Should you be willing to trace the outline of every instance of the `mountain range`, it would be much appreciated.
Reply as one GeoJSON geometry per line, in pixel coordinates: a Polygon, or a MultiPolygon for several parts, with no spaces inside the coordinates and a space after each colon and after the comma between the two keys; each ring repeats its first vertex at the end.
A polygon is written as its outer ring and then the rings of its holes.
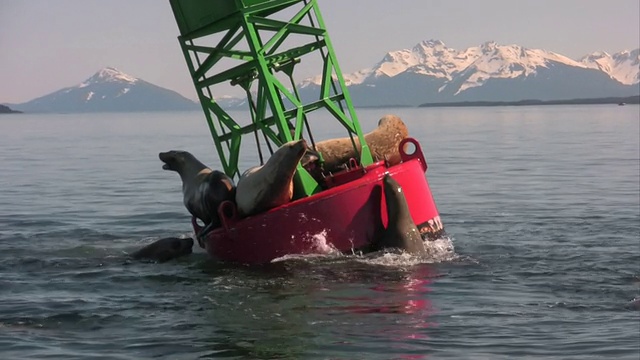
{"type": "Polygon", "coordinates": [[[21,104],[9,104],[11,108],[25,112],[38,113],[46,112],[51,113],[104,112],[115,111],[125,112],[140,111],[169,111],[194,110],[198,109],[199,105],[174,91],[160,87],[122,72],[112,67],[105,67],[83,82],[75,86],[65,88],[21,104]]]}
{"type": "MultiPolygon", "coordinates": [[[[640,93],[640,49],[624,51],[611,55],[604,52],[595,52],[574,60],[560,54],[540,49],[529,49],[516,45],[500,45],[494,42],[487,42],[475,47],[459,50],[448,47],[440,40],[427,40],[409,49],[389,52],[374,66],[345,75],[345,80],[355,105],[365,107],[400,106],[417,106],[423,104],[462,102],[515,102],[525,100],[538,100],[545,101],[636,96],[640,93]]],[[[66,88],[21,104],[5,104],[16,110],[27,112],[47,112],[70,113],[78,112],[131,111],[196,110],[200,108],[198,104],[174,91],[160,87],[122,72],[114,68],[106,67],[78,85],[66,88]]],[[[303,80],[297,85],[304,101],[318,100],[321,75],[303,80]]],[[[216,99],[222,107],[231,109],[248,106],[244,98],[221,96],[216,99]]]]}
{"type": "MultiPolygon", "coordinates": [[[[611,55],[604,52],[596,52],[575,60],[553,52],[539,49],[529,49],[516,45],[500,45],[494,42],[488,42],[462,50],[451,49],[440,40],[427,40],[411,48],[387,53],[382,60],[370,68],[344,75],[353,101],[357,106],[416,105],[427,103],[438,103],[472,101],[516,101],[528,99],[547,100],[632,96],[640,93],[640,49],[624,51],[611,55]]],[[[320,76],[303,80],[300,92],[310,97],[319,91],[320,76]]]]}

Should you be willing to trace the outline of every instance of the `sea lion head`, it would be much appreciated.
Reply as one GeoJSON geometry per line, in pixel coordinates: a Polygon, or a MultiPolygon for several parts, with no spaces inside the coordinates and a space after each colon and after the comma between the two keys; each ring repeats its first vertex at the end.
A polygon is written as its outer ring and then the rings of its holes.
{"type": "MultiPolygon", "coordinates": [[[[288,164],[298,163],[305,155],[308,151],[312,151],[308,146],[306,140],[301,139],[288,142],[282,145],[274,154],[273,158],[279,162],[282,161],[288,164]]],[[[311,155],[307,161],[313,161],[313,157],[311,155]]]]}
{"type": "Polygon", "coordinates": [[[291,150],[284,152],[282,162],[296,164],[299,162],[302,167],[309,172],[312,176],[321,170],[321,162],[320,164],[321,157],[319,153],[309,146],[304,138],[296,141],[292,141],[284,144],[282,148],[288,148],[291,150]]]}
{"type": "Polygon", "coordinates": [[[173,240],[170,244],[171,249],[178,255],[187,255],[192,253],[192,248],[194,243],[193,239],[189,238],[184,238],[186,239],[177,239],[173,240]]]}
{"type": "Polygon", "coordinates": [[[301,159],[301,164],[307,171],[313,170],[320,166],[320,156],[318,152],[307,146],[306,150],[301,159]]]}
{"type": "Polygon", "coordinates": [[[389,217],[395,217],[400,210],[400,206],[397,204],[401,201],[397,200],[404,198],[404,194],[402,188],[397,181],[388,174],[386,174],[383,179],[383,186],[385,197],[387,200],[387,209],[389,217]]]}
{"type": "Polygon", "coordinates": [[[159,262],[164,262],[170,260],[175,259],[182,256],[191,254],[194,241],[190,238],[169,238],[165,239],[161,239],[156,249],[155,248],[150,257],[151,258],[159,262]]]}
{"type": "Polygon", "coordinates": [[[384,131],[390,134],[394,134],[396,138],[403,139],[408,137],[408,130],[405,124],[402,119],[397,116],[389,114],[384,116],[379,120],[378,125],[378,130],[384,129],[384,131]]]}
{"type": "Polygon", "coordinates": [[[137,260],[144,259],[160,262],[164,262],[173,259],[192,253],[192,248],[194,243],[191,238],[164,238],[156,241],[131,254],[132,258],[137,260]]]}
{"type": "Polygon", "coordinates": [[[171,150],[171,151],[159,153],[159,159],[164,163],[162,167],[165,170],[169,170],[179,172],[184,167],[187,152],[181,151],[171,150]]]}
{"type": "MultiPolygon", "coordinates": [[[[321,166],[320,161],[321,158],[319,153],[309,146],[305,139],[300,139],[305,142],[303,143],[306,150],[301,159],[300,163],[308,172],[312,173],[318,170],[321,166]]],[[[290,132],[293,139],[295,136],[295,129],[291,129],[290,132]]],[[[289,143],[297,143],[297,141],[293,141],[289,143]]]]}
{"type": "Polygon", "coordinates": [[[195,170],[200,170],[198,169],[206,167],[190,153],[186,151],[176,150],[171,150],[171,151],[159,153],[159,158],[164,164],[162,168],[165,170],[175,171],[182,174],[184,170],[187,166],[199,168],[195,170]]]}
{"type": "Polygon", "coordinates": [[[383,116],[383,117],[379,119],[378,124],[379,127],[391,126],[402,127],[406,127],[406,126],[400,117],[397,116],[392,114],[388,114],[383,116]]]}

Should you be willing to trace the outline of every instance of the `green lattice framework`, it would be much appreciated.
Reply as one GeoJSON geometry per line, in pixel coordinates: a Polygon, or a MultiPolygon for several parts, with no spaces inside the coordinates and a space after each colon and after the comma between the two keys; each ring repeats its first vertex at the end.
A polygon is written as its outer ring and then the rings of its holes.
{"type": "MultiPolygon", "coordinates": [[[[207,120],[224,172],[231,177],[239,176],[238,164],[242,138],[258,142],[258,132],[262,135],[266,143],[272,142],[276,147],[288,141],[300,139],[303,135],[304,125],[310,133],[307,114],[319,109],[325,109],[343,125],[352,138],[356,136],[363,146],[360,155],[360,163],[365,166],[373,162],[369,148],[366,144],[316,0],[170,0],[171,5],[181,34],[178,38],[207,120]],[[318,97],[307,102],[303,102],[293,80],[293,69],[302,56],[319,51],[323,63],[322,80],[318,97]],[[222,83],[240,85],[246,92],[250,106],[251,121],[243,126],[217,104],[211,87],[222,83]],[[287,39],[293,36],[303,39],[303,44],[289,47],[285,46],[287,39]],[[285,73],[291,81],[288,86],[278,79],[277,72],[285,73]],[[218,65],[231,59],[235,65],[227,68],[218,65]],[[277,19],[284,13],[287,20],[277,19]]],[[[314,194],[320,190],[318,183],[300,166],[297,172],[296,187],[303,192],[302,196],[314,194]]]]}

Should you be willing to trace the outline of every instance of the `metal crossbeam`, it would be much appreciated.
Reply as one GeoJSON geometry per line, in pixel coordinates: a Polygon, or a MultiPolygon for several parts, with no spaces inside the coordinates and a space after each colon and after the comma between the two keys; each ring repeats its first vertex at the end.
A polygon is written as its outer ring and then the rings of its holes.
{"type": "MultiPolygon", "coordinates": [[[[326,109],[346,131],[351,137],[357,137],[362,146],[359,162],[364,165],[372,164],[373,160],[363,135],[316,0],[170,0],[180,33],[178,38],[225,173],[232,177],[240,175],[238,167],[242,139],[255,141],[259,151],[262,143],[258,141],[258,133],[262,133],[267,145],[279,146],[288,141],[301,139],[305,126],[310,136],[313,123],[308,120],[308,114],[319,109],[326,109]],[[318,98],[308,103],[301,99],[293,79],[294,70],[302,57],[318,52],[323,61],[321,86],[318,98]],[[242,125],[227,112],[219,106],[213,95],[215,86],[226,83],[241,85],[247,94],[250,121],[249,125],[242,125]],[[292,84],[282,84],[276,75],[277,70],[285,72],[292,84]],[[297,11],[286,20],[282,20],[281,12],[295,7],[297,11]],[[284,47],[288,39],[294,39],[303,45],[284,47]],[[228,59],[236,63],[230,68],[228,59]]],[[[319,185],[301,166],[296,176],[296,184],[304,197],[320,191],[319,185]]]]}

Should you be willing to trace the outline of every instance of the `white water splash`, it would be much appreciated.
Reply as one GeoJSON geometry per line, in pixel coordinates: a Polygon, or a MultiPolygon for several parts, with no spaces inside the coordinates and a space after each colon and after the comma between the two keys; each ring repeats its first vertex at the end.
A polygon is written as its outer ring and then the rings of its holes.
{"type": "MultiPolygon", "coordinates": [[[[305,233],[303,240],[305,242],[310,242],[313,253],[309,254],[289,254],[276,258],[271,261],[272,263],[295,259],[312,259],[321,257],[342,256],[342,253],[334,246],[327,241],[327,229],[315,234],[305,233]]],[[[292,236],[292,242],[296,238],[292,236]]]]}
{"type": "Polygon", "coordinates": [[[448,237],[444,237],[433,241],[426,241],[424,244],[428,254],[422,255],[418,255],[407,253],[403,251],[397,251],[391,250],[378,252],[370,254],[366,254],[357,257],[357,260],[364,263],[392,267],[402,267],[413,266],[421,264],[438,263],[455,260],[458,256],[455,252],[452,240],[448,237]]]}
{"type": "Polygon", "coordinates": [[[310,254],[288,254],[271,260],[271,263],[275,263],[288,261],[295,260],[310,261],[318,259],[323,259],[321,260],[340,258],[345,257],[341,254],[326,254],[312,253],[310,254]]]}
{"type": "Polygon", "coordinates": [[[309,254],[290,254],[279,257],[270,261],[273,263],[291,260],[296,260],[311,261],[320,259],[333,261],[340,259],[350,261],[349,259],[368,264],[395,267],[409,267],[421,264],[439,263],[453,261],[459,258],[455,251],[452,239],[448,237],[444,237],[433,241],[427,241],[424,243],[427,251],[426,255],[417,255],[404,252],[391,250],[365,254],[352,252],[351,254],[346,254],[339,251],[332,245],[327,243],[326,238],[327,234],[326,229],[320,233],[312,235],[308,235],[307,241],[313,241],[317,252],[309,254]]]}
{"type": "Polygon", "coordinates": [[[305,234],[305,241],[311,241],[314,249],[323,254],[338,254],[341,252],[331,244],[327,242],[327,231],[325,228],[323,231],[317,234],[305,234]]]}

